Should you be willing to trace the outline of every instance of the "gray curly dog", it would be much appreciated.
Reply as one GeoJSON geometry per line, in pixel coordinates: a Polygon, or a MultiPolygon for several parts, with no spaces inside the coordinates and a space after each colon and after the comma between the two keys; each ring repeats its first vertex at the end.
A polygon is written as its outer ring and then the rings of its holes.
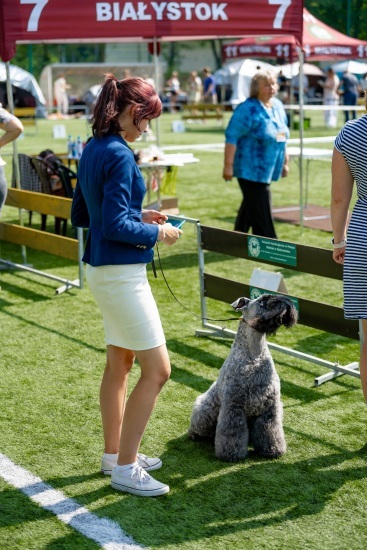
{"type": "Polygon", "coordinates": [[[270,458],[275,458],[285,454],[286,446],[282,422],[283,409],[280,397],[280,382],[266,340],[266,335],[274,333],[280,326],[291,327],[297,322],[297,311],[290,299],[284,296],[265,294],[254,300],[241,297],[232,304],[233,309],[242,312],[237,333],[229,354],[220,370],[218,378],[207,391],[196,399],[193,410],[188,434],[191,439],[206,438],[215,439],[215,454],[218,459],[230,462],[239,461],[247,456],[249,443],[258,455],[270,458]]]}

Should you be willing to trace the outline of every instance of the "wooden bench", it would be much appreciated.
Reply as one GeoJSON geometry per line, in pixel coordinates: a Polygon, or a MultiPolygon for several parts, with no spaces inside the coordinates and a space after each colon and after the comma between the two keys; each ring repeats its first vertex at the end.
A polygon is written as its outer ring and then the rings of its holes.
{"type": "Polygon", "coordinates": [[[14,108],[14,114],[22,123],[24,127],[27,126],[31,126],[37,129],[36,107],[20,107],[18,108],[14,108]]]}
{"type": "Polygon", "coordinates": [[[182,120],[200,120],[215,119],[219,122],[223,123],[223,106],[220,104],[207,104],[186,104],[182,105],[182,120]]]}

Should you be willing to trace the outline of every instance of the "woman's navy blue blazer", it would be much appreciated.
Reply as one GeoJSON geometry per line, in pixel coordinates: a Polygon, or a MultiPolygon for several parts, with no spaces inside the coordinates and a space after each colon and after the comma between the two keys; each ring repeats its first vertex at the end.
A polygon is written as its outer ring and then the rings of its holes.
{"type": "Polygon", "coordinates": [[[84,149],[78,168],[78,179],[73,198],[71,217],[73,226],[88,228],[88,232],[83,261],[93,266],[142,263],[149,263],[153,257],[153,249],[158,237],[158,225],[143,223],[141,217],[142,204],[146,191],[145,181],[134,159],[133,153],[123,138],[116,135],[109,135],[102,138],[93,138],[84,149]]]}

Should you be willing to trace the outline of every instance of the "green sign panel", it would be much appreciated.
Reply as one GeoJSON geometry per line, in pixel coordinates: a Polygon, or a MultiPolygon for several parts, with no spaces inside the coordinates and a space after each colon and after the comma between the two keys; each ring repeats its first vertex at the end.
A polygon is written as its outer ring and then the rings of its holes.
{"type": "MultiPolygon", "coordinates": [[[[260,296],[264,294],[279,295],[279,293],[257,287],[250,286],[250,294],[249,298],[252,300],[256,299],[260,296]]],[[[287,295],[287,296],[293,303],[299,314],[299,302],[298,298],[287,295]]]]}
{"type": "Polygon", "coordinates": [[[295,244],[280,242],[272,239],[262,238],[263,237],[247,236],[248,253],[251,258],[255,258],[259,260],[268,260],[266,261],[281,263],[286,265],[297,266],[297,249],[295,244]]]}

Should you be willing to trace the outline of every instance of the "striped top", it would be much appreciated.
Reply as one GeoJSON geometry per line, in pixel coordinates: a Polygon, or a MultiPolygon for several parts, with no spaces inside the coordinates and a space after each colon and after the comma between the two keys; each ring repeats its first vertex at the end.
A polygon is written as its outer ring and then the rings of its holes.
{"type": "Polygon", "coordinates": [[[344,302],[344,312],[345,318],[356,319],[362,319],[367,318],[367,145],[367,114],[357,119],[347,122],[338,135],[335,141],[335,148],[342,154],[350,169],[357,186],[357,194],[358,198],[354,206],[347,233],[347,244],[343,272],[344,302]]]}

